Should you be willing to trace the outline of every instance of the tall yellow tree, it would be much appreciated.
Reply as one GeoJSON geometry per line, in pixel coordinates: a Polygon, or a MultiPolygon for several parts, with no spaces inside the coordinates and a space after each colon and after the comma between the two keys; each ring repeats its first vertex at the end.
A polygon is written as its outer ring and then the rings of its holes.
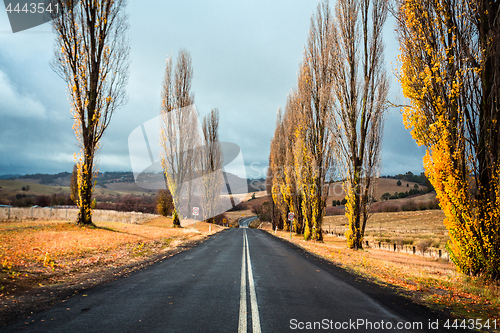
{"type": "Polygon", "coordinates": [[[293,228],[296,233],[303,234],[306,240],[322,240],[322,224],[326,203],[325,180],[331,176],[333,168],[333,136],[329,128],[329,119],[333,104],[332,87],[332,44],[330,40],[332,28],[332,19],[328,2],[323,2],[318,5],[316,13],[311,17],[311,25],[302,63],[300,67],[296,88],[289,94],[283,115],[279,111],[275,133],[271,146],[270,163],[273,184],[271,188],[274,202],[280,211],[286,231],[290,227],[287,218],[288,212],[293,212],[295,216],[293,228]]]}
{"type": "Polygon", "coordinates": [[[287,215],[290,210],[286,198],[286,183],[285,168],[286,154],[285,131],[284,124],[282,120],[282,112],[280,108],[277,113],[277,118],[275,132],[271,143],[269,168],[272,170],[272,180],[271,191],[274,204],[275,203],[279,217],[279,226],[285,230],[289,230],[289,224],[287,219],[287,215]]]}
{"type": "Polygon", "coordinates": [[[280,218],[279,210],[274,200],[272,191],[274,180],[274,175],[271,161],[272,151],[271,149],[269,159],[269,166],[267,170],[266,177],[266,191],[267,195],[271,197],[270,205],[271,215],[271,220],[273,231],[276,228],[282,228],[282,224],[280,218]]]}
{"type": "Polygon", "coordinates": [[[95,169],[94,159],[100,140],[109,124],[114,111],[126,102],[125,87],[128,79],[129,45],[126,33],[128,26],[127,17],[125,12],[126,0],[57,0],[60,15],[53,19],[53,29],[56,36],[56,43],[54,63],[54,70],[64,79],[67,84],[74,120],[74,129],[81,151],[77,162],[78,180],[78,197],[76,201],[79,207],[78,223],[85,225],[92,224],[92,193],[95,169]]]}
{"type": "Polygon", "coordinates": [[[332,92],[333,82],[333,52],[332,35],[333,21],[328,2],[324,1],[318,5],[316,12],[311,18],[311,22],[308,39],[304,52],[304,58],[299,71],[297,93],[298,102],[296,108],[298,113],[296,134],[297,138],[295,145],[295,164],[298,187],[302,197],[302,213],[304,220],[304,239],[323,240],[322,225],[327,193],[324,189],[325,181],[331,176],[333,169],[333,132],[329,131],[329,121],[334,99],[332,92]]]}
{"type": "MultiPolygon", "coordinates": [[[[272,184],[271,191],[274,195],[273,202],[280,211],[284,229],[288,231],[290,227],[298,234],[303,234],[302,196],[298,187],[296,167],[295,166],[295,144],[297,137],[297,128],[300,118],[299,108],[296,89],[288,97],[284,113],[279,108],[275,135],[271,144],[270,163],[270,172],[272,184]],[[289,212],[293,212],[295,216],[292,226],[289,222],[287,216],[289,212]]],[[[274,210],[274,205],[270,207],[274,210]]]]}
{"type": "Polygon", "coordinates": [[[500,155],[500,115],[499,111],[500,81],[500,5],[499,1],[433,0],[398,0],[396,17],[398,21],[397,31],[401,48],[400,63],[401,61],[400,78],[404,94],[411,104],[403,110],[405,126],[412,129],[412,134],[417,143],[428,147],[424,162],[425,171],[435,189],[446,218],[444,222],[451,236],[447,247],[452,259],[460,271],[472,275],[483,275],[493,279],[500,279],[500,155]]]}
{"type": "Polygon", "coordinates": [[[383,56],[384,46],[382,38],[382,30],[388,14],[388,0],[338,0],[336,4],[334,30],[332,34],[333,69],[334,77],[333,91],[336,98],[332,120],[332,130],[337,133],[337,148],[345,173],[344,187],[347,194],[346,214],[349,224],[346,235],[349,248],[356,249],[362,248],[364,234],[369,214],[369,208],[373,198],[374,182],[378,172],[384,115],[387,109],[388,84],[383,56]]]}
{"type": "Polygon", "coordinates": [[[296,156],[296,149],[297,135],[301,122],[300,104],[298,98],[297,92],[296,90],[291,93],[288,96],[283,119],[285,142],[285,163],[284,173],[286,185],[284,192],[287,195],[284,195],[286,201],[289,207],[290,211],[294,213],[294,217],[292,229],[296,234],[304,234],[304,221],[302,208],[303,204],[303,200],[297,179],[296,156]]]}

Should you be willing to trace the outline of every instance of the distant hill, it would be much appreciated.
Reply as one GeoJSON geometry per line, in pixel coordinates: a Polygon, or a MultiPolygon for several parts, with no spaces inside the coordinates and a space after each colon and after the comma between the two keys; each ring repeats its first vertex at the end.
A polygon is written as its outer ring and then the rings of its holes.
{"type": "MultiPolygon", "coordinates": [[[[392,195],[396,192],[404,192],[408,191],[414,188],[416,184],[420,190],[427,192],[427,187],[410,181],[402,180],[400,186],[397,185],[398,179],[386,178],[378,178],[376,181],[376,186],[375,197],[377,201],[381,200],[381,196],[385,193],[389,193],[392,195]]],[[[342,182],[337,182],[330,184],[328,197],[329,201],[331,200],[342,200],[345,196],[345,192],[342,187],[342,182]]]]}
{"type": "MultiPolygon", "coordinates": [[[[104,193],[106,189],[113,192],[140,194],[157,192],[153,190],[144,189],[136,185],[134,179],[132,172],[118,171],[99,173],[96,178],[96,192],[100,192],[104,193]]],[[[377,179],[377,189],[376,197],[378,201],[381,195],[387,192],[392,195],[396,192],[404,192],[414,188],[415,184],[422,190],[427,191],[428,187],[423,185],[425,182],[425,176],[421,175],[414,175],[410,172],[403,175],[381,177],[377,179]],[[402,184],[400,187],[397,184],[399,178],[402,184]]],[[[69,187],[71,178],[71,172],[62,172],[57,174],[42,174],[18,175],[6,175],[0,176],[0,179],[5,179],[54,187],[69,187]]],[[[232,189],[233,193],[258,192],[266,190],[265,177],[258,179],[247,179],[247,190],[243,187],[232,189]]],[[[345,197],[345,193],[340,182],[330,184],[329,199],[341,200],[345,197]]],[[[245,184],[243,179],[230,173],[226,173],[229,183],[245,184]]],[[[40,192],[55,192],[52,190],[44,189],[40,192]]]]}
{"type": "Polygon", "coordinates": [[[19,177],[22,175],[16,174],[8,174],[6,175],[0,175],[0,179],[14,179],[19,177]]]}
{"type": "MultiPolygon", "coordinates": [[[[142,188],[136,185],[132,172],[121,172],[99,172],[96,178],[96,192],[100,193],[104,193],[105,189],[122,193],[150,193],[155,191],[142,188]]],[[[71,172],[62,172],[57,174],[46,174],[12,175],[5,175],[0,177],[0,179],[4,179],[21,182],[19,188],[26,185],[25,183],[44,185],[54,187],[69,187],[71,179],[71,172]]],[[[260,179],[247,179],[247,188],[243,187],[232,189],[233,193],[256,192],[265,190],[265,178],[260,179]]],[[[245,184],[245,180],[233,174],[226,172],[229,183],[245,184]]],[[[50,193],[56,193],[57,191],[45,188],[40,188],[41,194],[50,193]]]]}
{"type": "MultiPolygon", "coordinates": [[[[71,174],[70,172],[62,172],[57,174],[39,174],[41,173],[20,176],[16,176],[8,178],[2,178],[7,179],[27,182],[51,186],[70,186],[71,174]]],[[[96,178],[97,185],[105,185],[111,183],[116,183],[120,182],[127,183],[134,183],[133,172],[105,172],[103,173],[99,172],[96,178]]]]}

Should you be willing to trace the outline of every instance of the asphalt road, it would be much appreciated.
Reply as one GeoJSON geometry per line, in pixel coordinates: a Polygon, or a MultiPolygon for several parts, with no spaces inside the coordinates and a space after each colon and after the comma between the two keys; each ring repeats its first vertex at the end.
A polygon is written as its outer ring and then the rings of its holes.
{"type": "Polygon", "coordinates": [[[395,332],[428,331],[429,321],[437,320],[431,312],[375,285],[354,279],[352,275],[260,230],[242,228],[228,230],[215,235],[201,245],[164,260],[126,277],[88,290],[45,311],[3,328],[0,331],[43,332],[288,332],[304,331],[311,332],[395,332]],[[417,329],[396,329],[398,325],[406,325],[417,329]]]}

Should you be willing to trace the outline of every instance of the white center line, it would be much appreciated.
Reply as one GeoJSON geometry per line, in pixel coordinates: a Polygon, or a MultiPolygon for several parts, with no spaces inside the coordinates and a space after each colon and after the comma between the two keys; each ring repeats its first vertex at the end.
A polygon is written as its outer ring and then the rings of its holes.
{"type": "Polygon", "coordinates": [[[246,287],[246,272],[248,266],[248,274],[250,294],[250,301],[252,317],[252,333],[261,333],[260,320],[254,282],[251,262],[248,243],[248,238],[245,230],[244,229],[243,238],[243,247],[242,260],[241,277],[240,300],[239,322],[238,331],[240,333],[247,333],[247,310],[246,287]]]}
{"type": "Polygon", "coordinates": [[[257,301],[253,276],[249,250],[248,241],[246,230],[244,230],[246,250],[247,254],[247,261],[249,281],[250,295],[251,303],[252,319],[253,333],[261,333],[260,320],[257,301]]]}
{"type": "Polygon", "coordinates": [[[246,273],[245,250],[245,237],[243,237],[243,246],[242,261],[241,276],[240,299],[239,321],[238,332],[241,333],[247,333],[247,312],[246,289],[246,273]]]}

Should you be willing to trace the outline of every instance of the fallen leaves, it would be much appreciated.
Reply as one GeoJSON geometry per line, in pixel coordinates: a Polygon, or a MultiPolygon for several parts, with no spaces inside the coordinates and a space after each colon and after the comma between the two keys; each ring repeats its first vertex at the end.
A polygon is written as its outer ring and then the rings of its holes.
{"type": "MultiPolygon", "coordinates": [[[[129,262],[134,262],[161,252],[168,248],[175,248],[187,240],[203,237],[208,233],[208,225],[205,232],[183,228],[172,228],[171,220],[166,218],[160,218],[144,224],[129,224],[114,222],[96,222],[97,228],[81,227],[72,223],[53,221],[28,221],[4,222],[0,223],[0,286],[12,292],[20,282],[28,283],[33,286],[43,285],[47,279],[53,281],[63,281],[75,274],[82,274],[100,267],[104,269],[129,262]]],[[[198,226],[203,228],[205,223],[199,222],[198,226]]],[[[214,232],[219,228],[212,228],[214,232]]]]}

